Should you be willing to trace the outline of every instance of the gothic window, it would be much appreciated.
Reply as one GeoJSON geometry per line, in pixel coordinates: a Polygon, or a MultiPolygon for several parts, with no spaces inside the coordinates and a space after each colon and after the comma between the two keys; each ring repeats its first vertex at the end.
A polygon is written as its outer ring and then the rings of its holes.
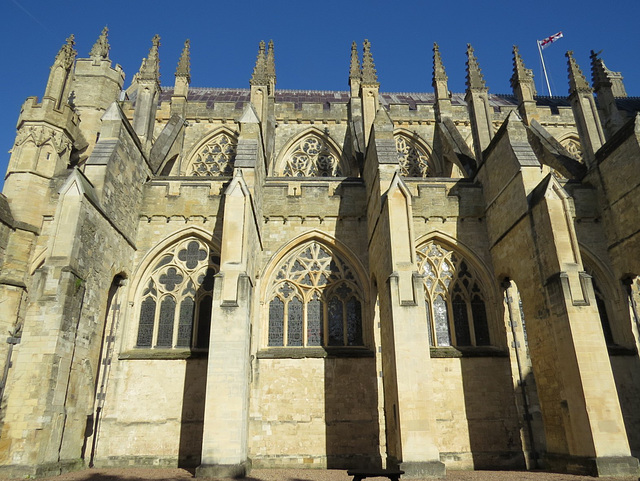
{"type": "Polygon", "coordinates": [[[310,347],[317,346],[363,346],[362,323],[362,293],[351,268],[337,255],[320,243],[310,242],[293,252],[277,270],[269,298],[268,309],[268,346],[310,347]]]}
{"type": "Polygon", "coordinates": [[[468,262],[463,257],[435,242],[431,241],[418,248],[417,254],[419,269],[423,276],[424,291],[430,342],[432,346],[477,346],[490,345],[489,328],[484,296],[480,280],[468,262]]]}
{"type": "Polygon", "coordinates": [[[403,135],[395,135],[396,149],[400,166],[400,172],[403,177],[419,177],[424,178],[431,174],[429,166],[429,155],[416,142],[403,135]]]}
{"type": "Polygon", "coordinates": [[[233,168],[235,160],[237,147],[237,141],[230,135],[226,133],[220,133],[204,144],[196,153],[188,169],[188,175],[197,176],[213,177],[220,176],[231,176],[233,173],[233,168]]]}
{"type": "Polygon", "coordinates": [[[572,136],[565,139],[560,142],[561,144],[568,152],[573,158],[583,163],[583,157],[582,148],[580,142],[578,138],[572,136]]]}
{"type": "Polygon", "coordinates": [[[146,277],[139,304],[139,318],[136,347],[143,348],[208,348],[213,285],[213,277],[218,270],[219,258],[201,241],[191,238],[179,243],[164,253],[155,263],[150,274],[146,277]]]}
{"type": "Polygon", "coordinates": [[[288,154],[286,155],[282,175],[286,177],[336,177],[345,175],[341,167],[339,154],[331,147],[327,141],[314,134],[309,134],[296,143],[288,154]]]}

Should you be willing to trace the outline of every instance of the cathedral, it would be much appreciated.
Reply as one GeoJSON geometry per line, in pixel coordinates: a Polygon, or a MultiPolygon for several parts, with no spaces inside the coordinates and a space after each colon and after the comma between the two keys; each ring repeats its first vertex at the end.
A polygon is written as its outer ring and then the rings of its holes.
{"type": "Polygon", "coordinates": [[[127,87],[122,68],[111,61],[106,28],[84,58],[78,58],[72,35],[54,59],[42,98],[28,97],[21,108],[0,204],[0,330],[8,336],[0,345],[0,476],[45,476],[83,467],[174,466],[195,468],[197,477],[239,477],[256,468],[402,469],[406,478],[443,477],[447,469],[539,469],[603,476],[637,475],[640,452],[640,280],[640,99],[627,97],[621,74],[608,69],[599,55],[592,52],[590,81],[568,51],[568,97],[537,96],[532,74],[515,46],[510,94],[490,94],[472,46],[467,46],[466,92],[452,94],[438,45],[434,43],[432,90],[423,94],[381,91],[369,41],[345,49],[345,91],[277,90],[274,44],[261,42],[248,86],[232,89],[191,87],[189,40],[177,62],[173,87],[159,85],[159,36],[127,87]]]}

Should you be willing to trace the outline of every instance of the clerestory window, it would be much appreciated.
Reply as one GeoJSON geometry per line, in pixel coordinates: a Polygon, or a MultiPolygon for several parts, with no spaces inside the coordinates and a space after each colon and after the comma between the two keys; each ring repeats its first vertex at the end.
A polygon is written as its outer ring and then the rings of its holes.
{"type": "Polygon", "coordinates": [[[430,160],[428,155],[423,148],[414,141],[404,135],[400,134],[395,136],[396,149],[400,168],[400,174],[404,177],[419,177],[424,178],[432,174],[429,164],[430,160]]]}
{"type": "Polygon", "coordinates": [[[219,268],[219,259],[205,243],[192,238],[181,242],[163,254],[155,264],[144,282],[139,305],[139,321],[136,342],[137,348],[208,348],[210,328],[214,277],[219,268]]]}
{"type": "Polygon", "coordinates": [[[345,175],[341,167],[339,154],[333,149],[329,143],[319,136],[314,134],[308,134],[294,145],[286,157],[281,176],[288,177],[333,177],[345,175]]]}
{"type": "Polygon", "coordinates": [[[268,314],[268,347],[286,346],[291,347],[363,346],[362,321],[362,292],[350,267],[336,254],[320,243],[311,242],[306,244],[287,257],[278,270],[269,295],[268,314]]]}
{"type": "Polygon", "coordinates": [[[482,285],[467,260],[453,251],[431,240],[418,249],[417,254],[419,269],[423,275],[424,297],[429,328],[430,344],[434,346],[483,346],[490,345],[488,322],[482,285]]]}
{"type": "Polygon", "coordinates": [[[232,175],[237,151],[237,143],[236,139],[226,133],[220,133],[202,146],[196,153],[188,170],[188,175],[209,177],[226,176],[232,175]]]}

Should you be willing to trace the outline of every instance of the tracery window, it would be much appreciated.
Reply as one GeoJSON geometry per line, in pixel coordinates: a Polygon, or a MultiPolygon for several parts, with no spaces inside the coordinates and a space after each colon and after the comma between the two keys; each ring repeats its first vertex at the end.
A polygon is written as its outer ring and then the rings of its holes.
{"type": "Polygon", "coordinates": [[[334,177],[344,175],[340,165],[339,154],[322,138],[314,134],[309,134],[296,144],[286,158],[282,175],[286,177],[334,177]]]}
{"type": "Polygon", "coordinates": [[[202,146],[195,154],[194,159],[189,167],[188,175],[197,176],[229,176],[233,174],[233,168],[236,156],[237,146],[237,141],[231,136],[226,133],[220,133],[202,146]]]}
{"type": "Polygon", "coordinates": [[[428,165],[429,157],[427,153],[415,142],[403,135],[395,135],[396,149],[400,166],[400,174],[405,177],[426,177],[430,174],[428,165]]]}
{"type": "Polygon", "coordinates": [[[468,262],[462,256],[431,240],[419,248],[417,252],[419,270],[423,275],[424,292],[430,343],[433,346],[477,346],[490,345],[489,329],[484,296],[480,280],[468,262]]]}
{"type": "Polygon", "coordinates": [[[139,318],[136,347],[141,348],[208,348],[214,276],[219,269],[219,258],[201,241],[191,238],[181,242],[163,254],[153,267],[152,271],[147,277],[140,297],[139,318]]]}
{"type": "Polygon", "coordinates": [[[319,242],[310,242],[293,252],[282,264],[278,270],[268,298],[268,346],[310,347],[315,346],[363,346],[362,323],[362,293],[352,270],[340,257],[319,242]]]}
{"type": "Polygon", "coordinates": [[[582,147],[579,140],[573,137],[569,137],[561,141],[561,144],[568,152],[573,158],[583,163],[583,156],[582,147]]]}

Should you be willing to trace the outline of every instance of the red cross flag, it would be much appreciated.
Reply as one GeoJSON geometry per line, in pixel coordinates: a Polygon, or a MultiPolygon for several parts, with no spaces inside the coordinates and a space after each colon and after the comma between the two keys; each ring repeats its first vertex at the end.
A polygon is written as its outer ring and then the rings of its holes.
{"type": "Polygon", "coordinates": [[[541,49],[543,49],[549,46],[549,45],[563,37],[563,36],[562,32],[559,32],[555,34],[538,41],[539,45],[540,45],[541,49]]]}

